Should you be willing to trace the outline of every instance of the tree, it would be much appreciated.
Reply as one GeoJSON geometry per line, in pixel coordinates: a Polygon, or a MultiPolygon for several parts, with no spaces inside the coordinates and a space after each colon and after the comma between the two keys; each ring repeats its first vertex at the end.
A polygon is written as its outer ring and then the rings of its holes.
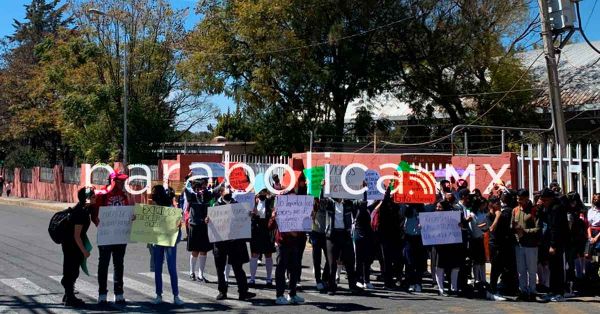
{"type": "Polygon", "coordinates": [[[217,122],[216,126],[212,130],[213,137],[222,136],[231,141],[251,141],[253,137],[252,130],[252,126],[248,117],[244,115],[240,110],[233,113],[228,112],[224,114],[219,114],[216,118],[217,122]]]}

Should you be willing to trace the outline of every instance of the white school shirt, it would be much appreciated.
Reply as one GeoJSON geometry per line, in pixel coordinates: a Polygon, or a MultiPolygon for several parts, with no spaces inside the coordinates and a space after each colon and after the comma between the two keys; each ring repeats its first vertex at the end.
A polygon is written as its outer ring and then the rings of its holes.
{"type": "Polygon", "coordinates": [[[588,210],[587,219],[588,217],[588,222],[590,227],[600,227],[600,208],[595,208],[593,207],[588,210]]]}
{"type": "Polygon", "coordinates": [[[345,229],[344,222],[344,209],[343,202],[337,203],[339,202],[334,202],[335,206],[335,213],[334,218],[335,216],[334,228],[337,229],[345,229]]]}
{"type": "Polygon", "coordinates": [[[266,200],[264,201],[259,200],[259,202],[256,206],[256,209],[260,218],[265,218],[266,216],[266,200]]]}

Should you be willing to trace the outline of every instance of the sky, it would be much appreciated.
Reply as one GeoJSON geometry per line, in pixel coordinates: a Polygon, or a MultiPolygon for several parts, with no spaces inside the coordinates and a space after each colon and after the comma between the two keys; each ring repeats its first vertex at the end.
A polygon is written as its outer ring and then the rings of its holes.
{"type": "MultiPolygon", "coordinates": [[[[24,5],[29,4],[32,0],[0,0],[0,37],[4,37],[13,33],[14,29],[12,25],[14,19],[23,20],[25,13],[24,5]]],[[[580,3],[584,30],[589,39],[593,41],[600,41],[600,0],[582,0],[580,3]]],[[[194,7],[198,0],[169,0],[176,9],[189,8],[189,15],[185,22],[186,28],[191,29],[199,21],[200,17],[194,13],[194,7]]],[[[223,95],[216,95],[209,99],[223,112],[235,108],[234,102],[223,95]]],[[[537,8],[534,7],[531,11],[532,18],[538,13],[537,8]]],[[[205,126],[199,129],[204,130],[205,126]]],[[[531,3],[537,3],[537,0],[531,3]]]]}

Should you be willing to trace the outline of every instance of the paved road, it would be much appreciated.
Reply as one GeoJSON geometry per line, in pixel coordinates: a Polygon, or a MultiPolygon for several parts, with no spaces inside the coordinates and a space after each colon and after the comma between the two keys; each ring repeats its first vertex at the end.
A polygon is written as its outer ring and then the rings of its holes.
{"type": "MultiPolygon", "coordinates": [[[[303,269],[305,291],[300,294],[306,298],[306,304],[299,306],[274,306],[275,292],[260,285],[253,291],[259,295],[251,302],[241,302],[234,300],[219,302],[213,300],[217,293],[216,283],[204,284],[189,281],[185,274],[188,267],[188,255],[183,244],[179,246],[178,268],[181,272],[179,284],[182,298],[188,303],[181,309],[168,304],[154,306],[149,302],[154,296],[153,273],[149,272],[149,256],[145,244],[130,244],[126,255],[125,276],[126,298],[130,301],[126,307],[115,307],[111,310],[143,313],[152,312],[195,312],[199,311],[272,312],[306,313],[311,312],[352,312],[453,313],[467,312],[490,313],[568,312],[572,314],[585,313],[597,313],[600,309],[600,298],[571,299],[564,303],[556,304],[497,302],[438,297],[430,285],[426,285],[424,293],[414,294],[376,290],[369,296],[350,296],[344,290],[335,296],[318,294],[312,285],[312,269],[307,267],[303,269]]],[[[0,205],[0,313],[76,313],[64,309],[60,304],[62,289],[59,283],[62,266],[62,254],[59,247],[50,240],[47,234],[47,225],[52,212],[22,207],[0,205]]],[[[97,296],[96,277],[82,275],[77,285],[81,297],[91,304],[97,296]]],[[[89,269],[95,274],[97,267],[97,251],[93,251],[89,269]]],[[[214,283],[214,264],[209,253],[208,270],[214,283]]],[[[88,233],[91,239],[95,238],[96,229],[92,226],[88,233]]],[[[310,255],[304,254],[304,265],[310,265],[310,255]]],[[[259,267],[259,278],[264,278],[264,267],[259,267]]],[[[163,298],[170,302],[173,298],[166,292],[163,298]]],[[[169,282],[165,280],[165,292],[170,290],[169,282]]],[[[98,312],[98,308],[91,306],[88,312],[98,312]]],[[[236,296],[236,288],[232,287],[230,296],[236,296]]],[[[347,286],[342,279],[342,288],[347,286]]]]}

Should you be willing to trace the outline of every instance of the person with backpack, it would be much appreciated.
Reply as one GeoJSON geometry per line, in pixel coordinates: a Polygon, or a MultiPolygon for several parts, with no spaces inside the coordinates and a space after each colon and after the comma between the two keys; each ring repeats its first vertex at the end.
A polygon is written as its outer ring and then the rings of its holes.
{"type": "Polygon", "coordinates": [[[65,222],[63,240],[61,244],[63,255],[63,276],[61,282],[65,292],[63,300],[65,306],[79,308],[85,306],[85,302],[75,296],[75,283],[79,275],[79,269],[84,259],[89,257],[90,253],[85,246],[87,238],[87,231],[90,225],[91,221],[90,217],[91,209],[96,204],[96,199],[93,187],[85,187],[80,189],[77,194],[78,202],[74,207],[67,210],[68,218],[65,222]]]}
{"type": "Polygon", "coordinates": [[[535,301],[537,292],[536,287],[536,276],[538,260],[537,261],[538,248],[541,238],[542,229],[540,220],[537,214],[537,207],[532,204],[529,198],[529,191],[525,189],[521,189],[517,191],[517,198],[518,206],[513,209],[512,216],[513,220],[512,227],[516,237],[515,250],[519,283],[519,292],[518,300],[525,301],[535,301]]]}
{"type": "MultiPolygon", "coordinates": [[[[113,280],[114,282],[114,292],[115,296],[114,301],[116,304],[125,305],[123,274],[124,272],[124,257],[126,252],[127,244],[115,244],[113,245],[107,245],[99,246],[98,278],[99,290],[98,304],[105,305],[108,303],[107,296],[108,291],[107,286],[109,264],[112,256],[114,268],[113,280]]],[[[129,178],[126,174],[115,171],[109,177],[111,184],[107,189],[97,194],[98,200],[97,199],[98,208],[104,206],[126,206],[131,205],[125,191],[125,181],[129,178]]],[[[100,216],[97,209],[92,216],[92,221],[97,227],[100,222],[98,216],[100,216]]],[[[135,214],[131,220],[132,222],[135,218],[135,214]]]]}
{"type": "MultiPolygon", "coordinates": [[[[179,294],[177,268],[176,258],[177,254],[177,244],[181,236],[181,230],[179,230],[178,238],[174,246],[170,247],[153,244],[152,247],[152,255],[154,267],[156,298],[152,300],[152,303],[156,305],[162,303],[163,283],[162,275],[164,260],[166,254],[168,272],[169,272],[171,287],[174,298],[173,305],[181,306],[185,303],[180,299],[179,294]]],[[[172,196],[162,185],[157,185],[152,188],[152,203],[159,206],[170,207],[173,205],[172,196]]],[[[181,219],[178,223],[178,228],[181,228],[181,219]]]]}

